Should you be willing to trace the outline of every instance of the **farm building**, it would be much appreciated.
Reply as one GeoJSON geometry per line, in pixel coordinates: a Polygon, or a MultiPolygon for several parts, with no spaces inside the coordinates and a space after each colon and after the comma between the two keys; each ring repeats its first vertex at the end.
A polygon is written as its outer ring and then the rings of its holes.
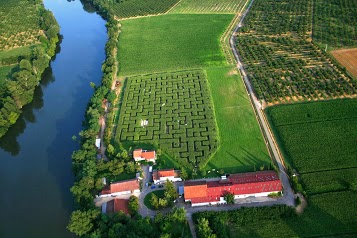
{"type": "Polygon", "coordinates": [[[282,190],[282,185],[277,173],[274,171],[261,171],[261,172],[234,174],[230,175],[227,179],[222,179],[218,181],[188,181],[184,183],[184,193],[185,201],[191,201],[192,206],[196,206],[220,204],[226,203],[223,196],[227,193],[232,193],[236,199],[239,198],[245,198],[250,196],[259,197],[267,196],[271,193],[275,193],[282,190]]]}
{"type": "Polygon", "coordinates": [[[175,169],[166,169],[162,170],[157,170],[153,171],[152,177],[153,175],[153,180],[154,184],[157,184],[164,183],[168,180],[173,182],[182,181],[182,180],[179,176],[179,172],[174,170],[175,169]]]}
{"type": "Polygon", "coordinates": [[[128,214],[129,214],[128,203],[129,205],[129,200],[125,199],[114,199],[112,200],[107,202],[102,205],[102,213],[106,213],[106,214],[110,213],[114,213],[122,211],[123,213],[128,214]]]}
{"type": "Polygon", "coordinates": [[[154,151],[150,151],[144,150],[140,148],[141,149],[135,149],[133,152],[133,157],[136,162],[146,160],[144,161],[151,162],[155,162],[156,160],[156,152],[154,151]]]}
{"type": "Polygon", "coordinates": [[[138,194],[140,193],[140,189],[139,182],[137,178],[129,180],[128,180],[112,183],[108,186],[103,189],[100,194],[99,197],[106,197],[123,195],[138,194]]]}

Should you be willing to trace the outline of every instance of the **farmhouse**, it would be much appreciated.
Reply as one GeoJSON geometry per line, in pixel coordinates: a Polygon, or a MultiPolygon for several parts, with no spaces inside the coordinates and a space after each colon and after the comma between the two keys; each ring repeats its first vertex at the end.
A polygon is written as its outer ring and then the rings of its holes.
{"type": "Polygon", "coordinates": [[[261,172],[234,174],[230,175],[227,179],[222,179],[218,181],[188,181],[184,183],[184,192],[185,202],[190,201],[193,206],[199,206],[213,204],[222,204],[226,203],[223,196],[227,193],[232,193],[235,199],[240,198],[245,198],[250,196],[259,197],[267,196],[271,193],[282,191],[282,185],[277,173],[274,171],[261,171],[261,172]]]}
{"type": "Polygon", "coordinates": [[[175,169],[166,169],[162,170],[154,170],[152,175],[154,184],[157,184],[164,183],[168,180],[173,182],[182,181],[182,180],[179,176],[179,172],[174,170],[175,169]]]}
{"type": "Polygon", "coordinates": [[[112,200],[107,202],[102,205],[102,213],[115,213],[121,211],[126,214],[129,214],[128,203],[129,205],[129,200],[125,199],[114,199],[112,200]]]}
{"type": "Polygon", "coordinates": [[[99,197],[106,197],[123,195],[138,194],[140,193],[140,188],[138,179],[135,178],[135,179],[128,180],[112,183],[108,186],[103,189],[100,194],[99,197]]]}
{"type": "Polygon", "coordinates": [[[146,160],[144,161],[151,162],[155,162],[156,160],[156,152],[154,151],[150,151],[144,150],[140,148],[141,149],[135,149],[133,152],[133,157],[136,162],[146,160]]]}

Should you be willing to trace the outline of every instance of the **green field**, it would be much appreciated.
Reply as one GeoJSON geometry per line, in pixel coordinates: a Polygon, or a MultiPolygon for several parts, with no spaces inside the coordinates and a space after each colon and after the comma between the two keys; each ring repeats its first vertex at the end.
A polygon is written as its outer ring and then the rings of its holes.
{"type": "Polygon", "coordinates": [[[266,112],[271,121],[272,127],[275,128],[276,136],[282,147],[285,155],[285,160],[300,173],[312,172],[316,171],[356,167],[357,165],[357,119],[357,100],[350,99],[338,100],[296,104],[292,105],[284,105],[268,108],[266,112]]]}
{"type": "Polygon", "coordinates": [[[170,11],[170,13],[231,13],[235,14],[241,10],[247,1],[248,0],[219,0],[221,1],[213,0],[181,0],[179,4],[170,11]]]}
{"type": "Polygon", "coordinates": [[[258,125],[253,110],[241,79],[238,75],[234,67],[224,67],[207,69],[207,76],[213,98],[215,113],[219,129],[220,139],[220,147],[208,164],[204,170],[222,169],[227,173],[254,171],[254,165],[259,171],[259,167],[263,165],[267,168],[271,161],[258,125]]]}
{"type": "Polygon", "coordinates": [[[219,38],[228,26],[234,15],[228,14],[211,15],[203,14],[171,14],[159,16],[122,21],[118,52],[119,68],[119,75],[123,76],[157,72],[162,72],[175,71],[183,69],[197,68],[213,66],[221,66],[226,64],[226,60],[219,44],[219,38]]]}
{"type": "Polygon", "coordinates": [[[218,147],[218,138],[214,113],[210,93],[205,74],[201,69],[194,71],[184,71],[172,73],[158,74],[142,76],[130,77],[126,83],[116,136],[116,141],[124,144],[151,143],[157,143],[166,152],[178,161],[192,169],[196,165],[204,165],[218,147]],[[147,126],[141,123],[146,120],[147,126]]]}
{"type": "Polygon", "coordinates": [[[121,19],[126,18],[140,16],[145,16],[150,15],[161,14],[166,12],[172,8],[180,0],[144,0],[146,1],[138,0],[122,0],[120,1],[113,1],[109,6],[113,11],[115,15],[121,19]]]}
{"type": "Polygon", "coordinates": [[[335,47],[339,48],[350,47],[357,47],[357,30],[356,26],[357,22],[357,1],[353,0],[343,0],[339,1],[331,0],[314,0],[314,22],[313,39],[323,44],[328,44],[328,47],[335,47]]]}
{"type": "MultiPolygon", "coordinates": [[[[282,206],[267,207],[247,208],[229,212],[209,212],[197,213],[193,215],[194,220],[201,217],[208,218],[211,228],[218,238],[253,237],[335,237],[356,237],[357,233],[357,204],[356,206],[357,192],[342,192],[330,193],[312,196],[308,202],[308,206],[301,215],[294,215],[294,208],[282,206]]],[[[197,238],[204,238],[199,236],[197,238]]]]}

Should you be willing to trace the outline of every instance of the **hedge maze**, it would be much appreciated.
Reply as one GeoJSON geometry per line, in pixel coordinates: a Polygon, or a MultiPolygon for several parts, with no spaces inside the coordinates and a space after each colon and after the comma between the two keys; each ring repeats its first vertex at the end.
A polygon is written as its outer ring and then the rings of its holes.
{"type": "Polygon", "coordinates": [[[124,93],[116,136],[116,140],[119,141],[158,143],[162,149],[174,158],[186,164],[188,162],[192,165],[204,165],[218,146],[218,133],[216,127],[216,123],[209,89],[204,71],[198,70],[196,71],[185,71],[179,72],[130,77],[127,81],[126,87],[124,93]]]}

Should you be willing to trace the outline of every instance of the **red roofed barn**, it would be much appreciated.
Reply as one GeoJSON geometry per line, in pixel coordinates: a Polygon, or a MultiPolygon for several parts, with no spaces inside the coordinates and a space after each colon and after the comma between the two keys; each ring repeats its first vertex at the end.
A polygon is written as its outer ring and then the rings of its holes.
{"type": "Polygon", "coordinates": [[[185,201],[191,201],[192,206],[196,206],[212,204],[225,203],[224,196],[227,192],[234,194],[236,199],[239,198],[245,198],[251,196],[258,197],[267,196],[271,193],[282,191],[282,185],[276,172],[274,171],[261,171],[261,172],[234,174],[230,175],[227,179],[216,181],[209,181],[211,182],[201,181],[197,182],[189,181],[185,182],[184,187],[184,191],[185,201]]]}
{"type": "Polygon", "coordinates": [[[157,170],[153,171],[153,175],[152,173],[154,184],[157,184],[164,183],[168,180],[174,182],[181,181],[183,180],[179,177],[179,173],[173,169],[165,169],[163,170],[157,170]]]}
{"type": "Polygon", "coordinates": [[[155,162],[156,160],[156,152],[154,151],[148,151],[141,149],[135,149],[133,152],[133,157],[136,162],[146,160],[144,161],[151,162],[155,162]]]}
{"type": "Polygon", "coordinates": [[[111,183],[110,186],[103,189],[100,194],[100,197],[105,197],[121,195],[129,194],[133,194],[140,193],[140,189],[139,182],[136,178],[134,179],[128,180],[111,183]]]}

